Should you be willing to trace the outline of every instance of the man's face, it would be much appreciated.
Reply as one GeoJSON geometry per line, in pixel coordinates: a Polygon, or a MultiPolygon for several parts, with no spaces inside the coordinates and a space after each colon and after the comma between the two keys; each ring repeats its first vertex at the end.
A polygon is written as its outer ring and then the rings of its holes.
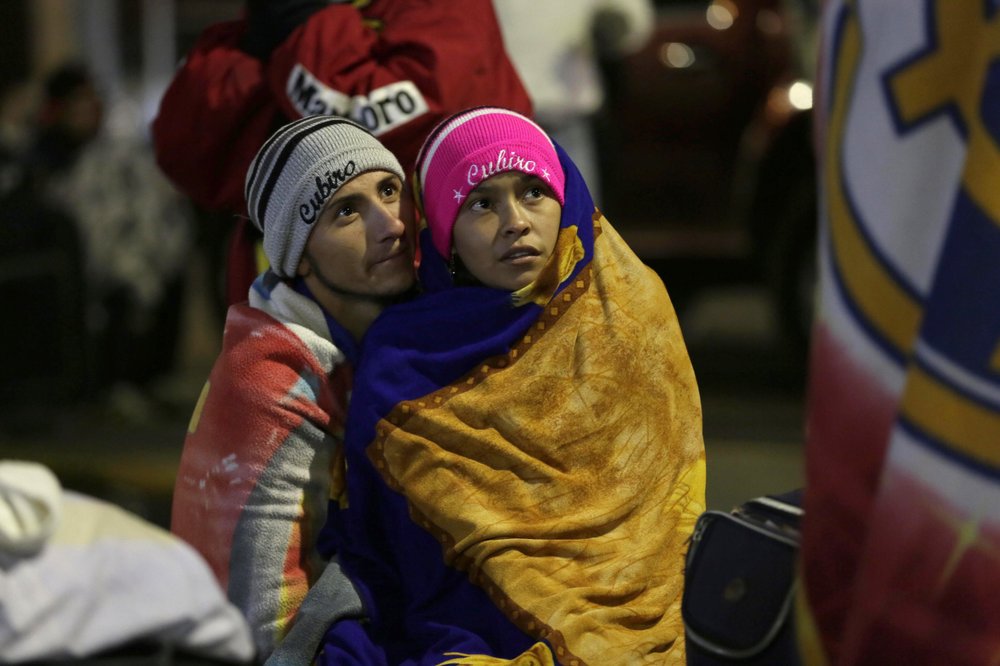
{"type": "Polygon", "coordinates": [[[99,133],[103,119],[103,103],[96,89],[91,84],[83,84],[69,96],[64,102],[60,117],[60,121],[66,131],[74,138],[82,142],[89,141],[99,133]]]}
{"type": "Polygon", "coordinates": [[[311,288],[322,301],[323,297],[318,291],[330,294],[346,294],[377,299],[389,299],[404,293],[414,285],[413,244],[409,227],[400,219],[402,184],[397,176],[385,171],[374,171],[361,174],[342,185],[326,204],[309,236],[298,270],[299,275],[305,276],[311,288]]]}

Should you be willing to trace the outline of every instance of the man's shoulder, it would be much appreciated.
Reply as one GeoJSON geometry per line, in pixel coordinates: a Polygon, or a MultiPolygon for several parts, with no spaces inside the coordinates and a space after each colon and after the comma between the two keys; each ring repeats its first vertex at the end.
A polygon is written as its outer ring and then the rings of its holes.
{"type": "Polygon", "coordinates": [[[302,354],[308,353],[308,349],[294,329],[294,323],[280,320],[273,314],[247,303],[231,305],[228,310],[223,333],[222,354],[234,354],[267,356],[279,350],[296,351],[302,354]]]}
{"type": "Polygon", "coordinates": [[[272,314],[259,307],[246,302],[241,302],[229,306],[226,316],[224,333],[224,337],[239,336],[244,336],[256,333],[258,335],[263,334],[274,327],[281,328],[287,328],[286,324],[278,319],[272,314]]]}
{"type": "Polygon", "coordinates": [[[286,366],[295,372],[328,375],[338,365],[344,362],[346,354],[312,323],[284,317],[279,312],[270,312],[248,302],[230,306],[226,320],[220,359],[229,366],[238,365],[243,372],[273,372],[275,366],[286,366]]]}

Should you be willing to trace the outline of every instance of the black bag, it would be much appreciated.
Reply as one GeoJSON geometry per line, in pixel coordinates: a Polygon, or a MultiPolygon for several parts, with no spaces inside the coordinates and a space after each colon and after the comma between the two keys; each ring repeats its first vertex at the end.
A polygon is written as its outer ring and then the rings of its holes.
{"type": "Polygon", "coordinates": [[[731,512],[707,511],[697,521],[687,556],[682,611],[686,632],[688,666],[717,666],[727,664],[747,664],[775,666],[797,666],[800,662],[797,649],[792,609],[794,597],[796,563],[799,544],[799,524],[801,517],[801,490],[784,495],[760,497],[746,502],[731,512]]]}

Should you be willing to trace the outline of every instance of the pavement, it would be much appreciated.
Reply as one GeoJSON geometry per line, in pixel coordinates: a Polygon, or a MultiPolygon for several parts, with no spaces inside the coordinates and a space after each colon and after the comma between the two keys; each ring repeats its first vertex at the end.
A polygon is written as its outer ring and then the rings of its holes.
{"type": "MultiPolygon", "coordinates": [[[[0,457],[34,460],[50,466],[67,487],[115,502],[155,523],[168,525],[170,498],[189,417],[217,350],[221,336],[221,321],[206,298],[204,272],[196,265],[189,280],[181,358],[174,372],[141,392],[121,386],[106,399],[59,410],[41,408],[13,423],[0,424],[0,457]]],[[[767,295],[752,287],[732,287],[704,293],[682,313],[681,321],[702,395],[708,471],[708,507],[725,510],[756,495],[786,491],[802,485],[803,373],[801,365],[780,348],[767,295]]]]}
{"type": "Polygon", "coordinates": [[[707,466],[707,504],[710,509],[728,510],[748,499],[765,494],[779,493],[801,487],[804,483],[803,448],[805,433],[805,359],[795,357],[782,345],[771,302],[763,290],[746,285],[706,291],[681,315],[681,323],[697,377],[702,398],[707,466]]]}

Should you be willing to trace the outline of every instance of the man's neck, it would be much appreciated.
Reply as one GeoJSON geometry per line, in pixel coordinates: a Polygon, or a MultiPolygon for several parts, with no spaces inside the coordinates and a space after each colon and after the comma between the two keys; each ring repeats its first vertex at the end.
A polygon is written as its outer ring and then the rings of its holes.
{"type": "Polygon", "coordinates": [[[380,298],[347,292],[337,293],[311,276],[306,276],[305,283],[320,306],[359,343],[370,325],[385,307],[385,302],[380,298]]]}
{"type": "Polygon", "coordinates": [[[353,300],[349,297],[345,297],[337,295],[330,295],[332,303],[328,304],[321,303],[328,313],[351,334],[355,341],[359,343],[371,324],[384,308],[384,304],[380,301],[370,300],[353,300]]]}

